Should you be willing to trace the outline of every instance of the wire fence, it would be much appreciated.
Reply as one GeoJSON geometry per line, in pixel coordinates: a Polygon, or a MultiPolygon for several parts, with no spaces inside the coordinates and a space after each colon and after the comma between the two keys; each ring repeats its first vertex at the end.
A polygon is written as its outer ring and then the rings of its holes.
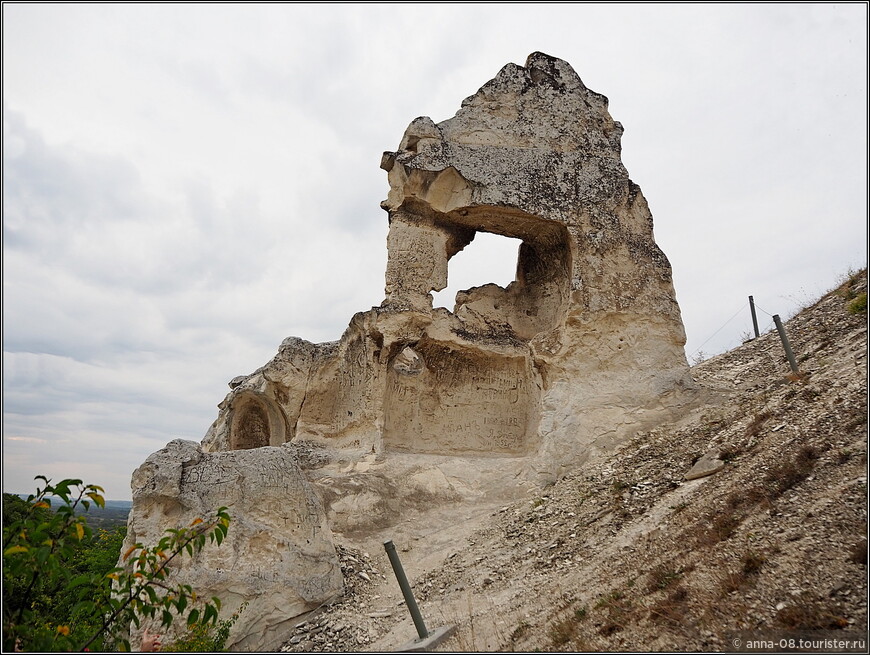
{"type": "MultiPolygon", "coordinates": [[[[696,363],[708,359],[703,350],[704,346],[718,335],[739,316],[744,312],[748,313],[751,308],[749,301],[747,299],[737,310],[732,316],[728,319],[695,349],[688,358],[690,362],[696,363]]],[[[766,334],[775,328],[774,315],[762,308],[757,303],[753,303],[755,308],[761,311],[771,318],[764,329],[759,330],[759,335],[766,334]]],[[[743,337],[753,338],[745,330],[740,336],[741,343],[747,341],[743,337]]]]}

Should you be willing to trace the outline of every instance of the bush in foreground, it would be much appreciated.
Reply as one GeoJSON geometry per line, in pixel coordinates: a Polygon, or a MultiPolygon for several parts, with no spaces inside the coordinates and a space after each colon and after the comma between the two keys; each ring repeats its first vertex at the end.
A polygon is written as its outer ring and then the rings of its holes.
{"type": "MultiPolygon", "coordinates": [[[[131,649],[127,634],[131,623],[138,627],[142,618],[159,621],[165,629],[177,619],[185,617],[188,628],[207,634],[218,625],[219,598],[201,604],[190,586],[171,582],[168,578],[172,562],[181,557],[199,552],[209,540],[220,544],[226,535],[230,521],[226,508],[220,508],[210,520],[197,519],[186,527],[168,530],[158,544],[147,548],[138,542],[123,555],[124,567],[113,566],[106,572],[94,572],[93,567],[100,568],[100,560],[82,566],[89,553],[83,553],[83,544],[94,544],[93,535],[84,515],[76,514],[76,508],[105,507],[102,487],[73,479],[64,480],[54,485],[45,476],[37,476],[45,485],[23,503],[4,502],[3,529],[3,650],[49,651],[131,649]],[[53,512],[52,501],[59,503],[53,512]]],[[[111,537],[100,537],[111,541],[102,545],[104,551],[115,543],[111,537]]]]}

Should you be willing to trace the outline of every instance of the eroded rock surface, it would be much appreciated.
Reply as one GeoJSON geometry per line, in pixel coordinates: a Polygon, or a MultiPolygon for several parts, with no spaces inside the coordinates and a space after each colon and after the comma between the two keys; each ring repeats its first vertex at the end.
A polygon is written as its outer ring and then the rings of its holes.
{"type": "Polygon", "coordinates": [[[424,116],[411,122],[396,152],[385,152],[380,165],[387,171],[391,190],[382,205],[390,219],[384,303],[354,317],[340,341],[317,345],[293,338],[285,341],[273,361],[233,386],[203,444],[215,451],[303,440],[318,441],[345,454],[397,452],[467,457],[498,456],[523,460],[525,479],[550,482],[597,451],[609,449],[684,401],[693,386],[683,350],[685,338],[667,259],[654,242],[651,214],[641,190],[630,179],[620,159],[621,125],[609,116],[606,98],[588,89],[567,62],[534,52],[523,67],[510,64],[466,101],[454,117],[439,124],[424,116]],[[453,312],[433,308],[431,291],[446,288],[449,259],[470,243],[479,231],[521,239],[515,282],[504,288],[491,284],[459,292],[453,312]]]}
{"type": "Polygon", "coordinates": [[[231,528],[233,568],[207,554],[194,563],[210,594],[254,600],[235,629],[237,648],[261,648],[261,628],[280,624],[337,589],[328,531],[363,538],[425,514],[430,521],[473,521],[484,507],[526,494],[527,488],[550,482],[681,409],[696,396],[683,349],[685,337],[668,261],[654,241],[651,214],[641,190],[629,178],[620,158],[621,125],[609,116],[606,97],[589,90],[566,62],[534,52],[523,66],[509,64],[463,104],[455,117],[437,124],[425,116],[412,121],[395,152],[385,152],[381,162],[391,187],[382,207],[390,214],[384,302],[379,306],[355,315],[339,341],[314,344],[292,336],[284,341],[273,359],[250,375],[235,377],[200,450],[175,442],[153,462],[154,456],[134,475],[133,539],[156,538],[177,519],[229,504],[238,520],[231,528]],[[431,292],[447,287],[450,259],[468,245],[482,231],[520,240],[515,280],[505,288],[492,283],[458,292],[453,312],[434,307],[431,292]],[[294,514],[312,506],[310,490],[301,483],[297,461],[326,505],[328,521],[294,514]],[[183,483],[201,467],[238,482],[207,487],[183,483]],[[264,469],[280,484],[260,487],[254,481],[264,469]],[[256,571],[275,572],[264,585],[254,582],[256,571]],[[223,583],[229,569],[239,581],[223,583]],[[462,518],[451,510],[463,503],[462,518]]]}
{"type": "Polygon", "coordinates": [[[218,596],[222,601],[222,618],[227,618],[247,602],[227,641],[227,647],[235,650],[262,651],[275,649],[292,625],[289,620],[341,595],[343,587],[340,567],[321,502],[297,466],[296,458],[289,447],[272,447],[205,454],[196,442],[176,440],[149,457],[133,474],[133,505],[123,552],[136,543],[157,544],[167,528],[186,527],[197,518],[206,518],[221,506],[228,506],[232,521],[226,539],[219,547],[210,543],[195,557],[179,557],[172,567],[173,579],[191,585],[200,597],[218,596]]]}

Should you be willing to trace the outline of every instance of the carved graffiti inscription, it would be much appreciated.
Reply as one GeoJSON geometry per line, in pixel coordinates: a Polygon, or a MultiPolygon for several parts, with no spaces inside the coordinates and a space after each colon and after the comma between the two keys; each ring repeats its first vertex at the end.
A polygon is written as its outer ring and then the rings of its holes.
{"type": "Polygon", "coordinates": [[[282,498],[288,495],[295,499],[295,503],[283,504],[275,509],[273,520],[305,538],[313,538],[322,530],[320,510],[312,493],[306,489],[297,469],[288,469],[284,460],[274,462],[260,461],[253,465],[243,466],[236,461],[236,451],[214,454],[206,460],[184,469],[181,478],[182,487],[197,488],[200,494],[207,495],[215,506],[225,505],[230,508],[251,498],[262,497],[264,492],[269,496],[269,490],[274,489],[282,498]]]}
{"type": "Polygon", "coordinates": [[[388,447],[423,452],[472,452],[498,454],[522,454],[531,446],[528,434],[536,404],[532,397],[529,368],[523,358],[490,359],[484,362],[431,347],[418,349],[427,360],[424,372],[417,376],[403,376],[389,369],[385,402],[385,442],[388,447]]]}

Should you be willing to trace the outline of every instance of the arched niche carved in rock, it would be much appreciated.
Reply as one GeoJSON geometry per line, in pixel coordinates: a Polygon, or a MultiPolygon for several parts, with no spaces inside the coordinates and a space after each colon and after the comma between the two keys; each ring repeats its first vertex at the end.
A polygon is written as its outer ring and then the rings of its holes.
{"type": "Polygon", "coordinates": [[[234,403],[229,442],[231,450],[250,449],[273,445],[280,445],[286,441],[286,423],[279,407],[269,398],[260,394],[246,393],[235,399],[234,403]]]}

